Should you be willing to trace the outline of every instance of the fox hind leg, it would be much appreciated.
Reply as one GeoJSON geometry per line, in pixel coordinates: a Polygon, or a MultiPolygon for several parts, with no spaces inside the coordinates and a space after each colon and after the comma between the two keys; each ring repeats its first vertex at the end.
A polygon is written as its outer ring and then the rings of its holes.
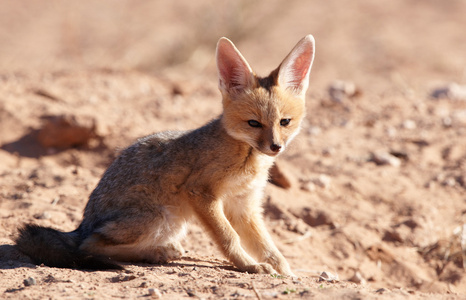
{"type": "Polygon", "coordinates": [[[109,221],[102,226],[92,232],[81,244],[80,249],[88,253],[96,254],[106,256],[119,261],[143,262],[158,263],[164,263],[181,257],[184,251],[179,241],[186,233],[186,222],[180,218],[175,218],[166,210],[156,214],[144,212],[138,212],[133,215],[126,214],[124,218],[119,218],[115,220],[109,221]]]}

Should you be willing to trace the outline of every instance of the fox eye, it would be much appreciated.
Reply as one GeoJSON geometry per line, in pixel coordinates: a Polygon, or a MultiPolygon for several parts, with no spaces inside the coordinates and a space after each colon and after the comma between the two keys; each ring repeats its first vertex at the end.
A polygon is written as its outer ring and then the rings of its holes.
{"type": "Polygon", "coordinates": [[[248,122],[249,126],[257,128],[262,127],[262,124],[255,120],[249,120],[248,122]]]}
{"type": "Polygon", "coordinates": [[[289,124],[291,120],[292,119],[283,119],[280,121],[280,125],[282,126],[286,126],[289,125],[289,124]]]}

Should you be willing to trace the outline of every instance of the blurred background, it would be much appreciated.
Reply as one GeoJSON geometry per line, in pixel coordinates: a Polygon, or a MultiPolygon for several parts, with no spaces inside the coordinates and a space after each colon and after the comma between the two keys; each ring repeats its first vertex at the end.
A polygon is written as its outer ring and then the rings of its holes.
{"type": "Polygon", "coordinates": [[[306,34],[313,34],[317,42],[317,59],[315,63],[313,81],[315,85],[325,84],[320,78],[332,78],[349,79],[377,85],[400,77],[414,85],[425,80],[465,81],[466,75],[466,17],[466,0],[396,0],[388,1],[366,0],[344,1],[339,0],[317,1],[294,0],[284,1],[275,0],[265,1],[146,1],[142,0],[58,1],[30,1],[4,0],[0,5],[0,72],[28,70],[54,71],[96,68],[115,69],[134,69],[152,73],[171,74],[180,70],[187,75],[203,73],[215,76],[214,53],[217,39],[226,35],[236,44],[257,72],[264,75],[283,58],[295,43],[306,34]]]}

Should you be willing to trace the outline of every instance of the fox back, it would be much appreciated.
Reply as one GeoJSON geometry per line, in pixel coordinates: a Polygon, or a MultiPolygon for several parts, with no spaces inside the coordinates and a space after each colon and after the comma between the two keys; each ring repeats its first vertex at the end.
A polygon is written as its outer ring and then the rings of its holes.
{"type": "Polygon", "coordinates": [[[184,252],[180,242],[192,218],[197,217],[211,235],[223,252],[239,270],[254,273],[279,273],[285,275],[293,275],[289,265],[284,257],[277,249],[265,227],[262,212],[262,196],[268,177],[268,171],[277,156],[283,151],[298,132],[305,113],[305,96],[314,55],[314,38],[306,35],[293,49],[280,65],[267,77],[257,77],[244,58],[231,41],[225,38],[220,39],[217,46],[217,61],[219,80],[219,88],[222,94],[223,112],[218,118],[197,129],[183,132],[161,132],[140,139],[122,152],[106,171],[89,198],[82,222],[76,230],[67,233],[32,225],[22,228],[16,242],[19,249],[33,258],[35,262],[60,267],[91,268],[118,268],[109,259],[123,261],[164,263],[181,257],[184,252]],[[50,245],[54,245],[55,251],[50,251],[50,245]]]}

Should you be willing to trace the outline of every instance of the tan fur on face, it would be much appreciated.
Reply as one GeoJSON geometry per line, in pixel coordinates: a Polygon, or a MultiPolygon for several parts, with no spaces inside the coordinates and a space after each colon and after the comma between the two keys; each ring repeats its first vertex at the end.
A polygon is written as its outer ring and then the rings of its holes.
{"type": "Polygon", "coordinates": [[[292,140],[297,133],[304,115],[304,99],[291,93],[284,91],[275,85],[267,89],[259,85],[256,78],[256,85],[250,89],[243,92],[232,95],[224,95],[223,105],[224,107],[223,120],[229,134],[234,137],[247,143],[256,149],[268,155],[277,155],[269,147],[274,143],[283,146],[282,152],[285,146],[292,140]],[[249,120],[255,120],[262,124],[262,128],[257,128],[251,127],[248,123],[249,120]],[[281,126],[279,122],[283,119],[291,119],[289,126],[281,126]]]}

